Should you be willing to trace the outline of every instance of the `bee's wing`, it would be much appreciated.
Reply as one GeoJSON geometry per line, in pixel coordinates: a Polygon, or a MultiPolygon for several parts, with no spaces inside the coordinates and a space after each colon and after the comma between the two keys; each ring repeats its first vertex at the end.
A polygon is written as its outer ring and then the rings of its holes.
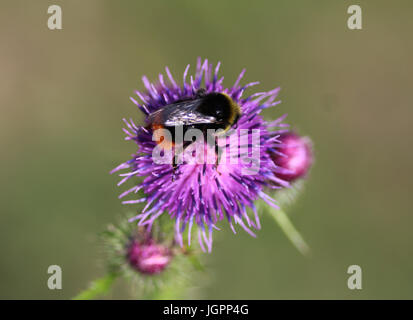
{"type": "Polygon", "coordinates": [[[195,99],[193,100],[184,101],[168,105],[150,114],[147,119],[147,124],[155,124],[153,123],[161,124],[165,126],[175,126],[197,124],[204,124],[217,122],[215,117],[205,115],[196,110],[202,101],[202,99],[195,99]]]}

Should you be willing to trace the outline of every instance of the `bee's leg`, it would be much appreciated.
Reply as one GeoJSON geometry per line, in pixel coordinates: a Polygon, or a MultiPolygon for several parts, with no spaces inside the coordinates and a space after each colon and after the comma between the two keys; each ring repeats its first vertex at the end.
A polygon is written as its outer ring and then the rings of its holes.
{"type": "Polygon", "coordinates": [[[222,149],[218,144],[218,142],[216,142],[215,145],[215,150],[216,160],[215,167],[218,168],[218,164],[219,164],[222,153],[222,149]]]}
{"type": "Polygon", "coordinates": [[[179,168],[180,164],[177,163],[177,158],[180,154],[184,152],[184,151],[189,145],[193,143],[192,141],[184,141],[182,147],[182,152],[177,154],[174,153],[172,165],[173,168],[172,181],[175,181],[177,176],[176,172],[179,168]]]}
{"type": "Polygon", "coordinates": [[[176,172],[178,168],[177,159],[176,160],[177,156],[175,153],[175,149],[176,150],[174,147],[174,151],[172,159],[172,166],[173,170],[172,177],[172,181],[173,183],[176,179],[176,172]]]}
{"type": "Polygon", "coordinates": [[[176,157],[174,153],[173,158],[172,164],[173,170],[172,177],[172,181],[173,183],[176,179],[176,171],[178,167],[177,163],[176,162],[176,157]]]}

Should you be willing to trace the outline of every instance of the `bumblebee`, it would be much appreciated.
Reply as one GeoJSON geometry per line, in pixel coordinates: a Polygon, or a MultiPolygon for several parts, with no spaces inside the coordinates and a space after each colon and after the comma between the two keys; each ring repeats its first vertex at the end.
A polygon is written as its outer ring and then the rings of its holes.
{"type": "MultiPolygon", "coordinates": [[[[165,141],[160,137],[155,137],[157,143],[163,142],[169,148],[175,147],[175,129],[180,126],[182,127],[184,136],[187,130],[192,129],[198,129],[202,131],[204,136],[204,141],[213,141],[215,147],[216,159],[216,166],[218,165],[219,159],[219,147],[216,141],[216,134],[212,139],[208,139],[208,129],[213,129],[219,134],[223,134],[236,124],[241,114],[241,109],[233,100],[230,96],[224,93],[206,93],[205,89],[199,89],[194,98],[183,99],[167,105],[147,116],[147,128],[151,129],[156,133],[156,129],[167,129],[171,133],[172,141],[165,141]]],[[[194,141],[183,141],[183,150],[190,145],[194,141]]],[[[175,173],[177,166],[175,157],[174,155],[172,165],[175,173]]]]}

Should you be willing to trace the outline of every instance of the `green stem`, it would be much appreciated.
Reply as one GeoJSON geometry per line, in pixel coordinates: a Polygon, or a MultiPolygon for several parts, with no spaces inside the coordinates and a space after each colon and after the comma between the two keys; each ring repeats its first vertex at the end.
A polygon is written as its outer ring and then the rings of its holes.
{"type": "Polygon", "coordinates": [[[272,216],[292,243],[299,251],[299,252],[305,256],[308,256],[310,253],[310,249],[309,247],[300,234],[295,228],[288,216],[285,212],[280,209],[278,210],[269,210],[272,216]]]}
{"type": "Polygon", "coordinates": [[[88,288],[81,292],[72,299],[75,300],[91,300],[95,298],[99,295],[104,295],[108,293],[115,279],[117,278],[118,274],[116,273],[108,273],[108,274],[92,282],[90,286],[88,288]]]}

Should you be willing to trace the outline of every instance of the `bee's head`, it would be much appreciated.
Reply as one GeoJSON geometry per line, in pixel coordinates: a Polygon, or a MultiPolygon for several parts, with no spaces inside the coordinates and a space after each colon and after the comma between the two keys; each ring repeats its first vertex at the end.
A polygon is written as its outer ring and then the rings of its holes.
{"type": "Polygon", "coordinates": [[[240,108],[233,100],[230,96],[224,93],[210,93],[204,97],[204,100],[202,105],[201,110],[204,114],[214,117],[216,119],[216,123],[223,129],[227,129],[233,125],[237,122],[241,114],[240,108]]]}

